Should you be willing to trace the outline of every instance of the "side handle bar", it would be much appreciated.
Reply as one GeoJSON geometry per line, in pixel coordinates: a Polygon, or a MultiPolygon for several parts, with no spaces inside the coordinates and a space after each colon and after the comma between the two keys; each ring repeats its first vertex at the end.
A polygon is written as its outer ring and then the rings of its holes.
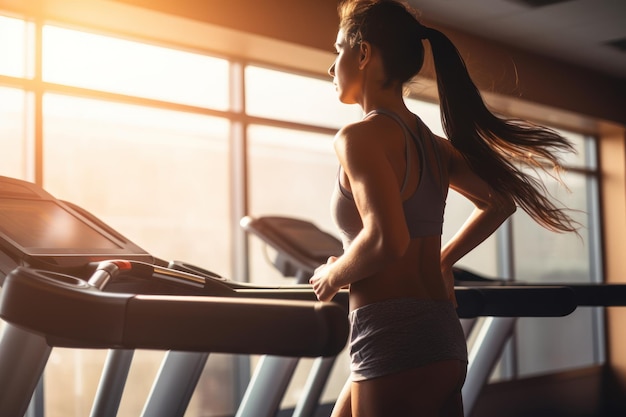
{"type": "Polygon", "coordinates": [[[336,355],[344,348],[348,335],[347,310],[336,303],[292,300],[263,300],[240,297],[228,297],[130,294],[102,292],[81,279],[66,275],[18,267],[8,275],[0,297],[0,317],[12,324],[45,336],[50,344],[56,346],[93,348],[154,349],[281,355],[315,357],[336,355]]]}

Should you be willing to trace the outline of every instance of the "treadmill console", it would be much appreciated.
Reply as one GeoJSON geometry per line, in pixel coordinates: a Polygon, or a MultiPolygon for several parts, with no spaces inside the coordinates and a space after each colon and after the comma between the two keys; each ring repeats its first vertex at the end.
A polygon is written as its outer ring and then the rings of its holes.
{"type": "Polygon", "coordinates": [[[5,276],[17,266],[22,265],[51,270],[79,268],[91,262],[109,259],[120,259],[141,261],[150,263],[154,262],[154,258],[147,252],[84,210],[71,204],[57,199],[35,184],[11,178],[0,176],[0,272],[5,276]]]}

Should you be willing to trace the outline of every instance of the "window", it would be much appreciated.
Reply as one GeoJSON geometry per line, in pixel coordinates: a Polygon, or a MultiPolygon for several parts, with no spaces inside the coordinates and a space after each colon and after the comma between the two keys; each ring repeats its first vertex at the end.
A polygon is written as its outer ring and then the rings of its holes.
{"type": "Polygon", "coordinates": [[[28,135],[26,119],[28,114],[27,107],[29,102],[28,98],[29,94],[22,90],[13,88],[0,87],[0,147],[2,150],[0,153],[0,175],[19,178],[27,178],[27,168],[29,166],[28,156],[32,157],[30,148],[32,144],[30,136],[28,135]]]}
{"type": "Polygon", "coordinates": [[[340,128],[345,120],[354,120],[359,117],[360,109],[356,106],[348,106],[338,102],[330,77],[326,80],[292,74],[283,71],[273,70],[255,66],[247,66],[245,71],[246,87],[246,110],[249,115],[293,122],[305,123],[340,128]]]}
{"type": "Polygon", "coordinates": [[[28,32],[29,26],[24,20],[0,16],[0,55],[2,58],[0,61],[0,75],[5,75],[15,77],[23,77],[27,75],[28,63],[28,55],[27,46],[28,32]]]}
{"type": "Polygon", "coordinates": [[[228,179],[228,123],[225,119],[186,113],[56,95],[47,95],[44,100],[44,186],[49,192],[80,205],[96,214],[152,254],[199,264],[211,264],[219,274],[230,275],[228,179]]]}
{"type": "MultiPolygon", "coordinates": [[[[594,143],[593,139],[567,132],[562,132],[577,146],[578,155],[568,155],[566,170],[562,177],[569,190],[560,187],[555,179],[546,177],[542,179],[555,199],[572,210],[570,214],[580,225],[580,236],[571,233],[565,234],[552,233],[538,226],[525,213],[518,211],[514,216],[512,237],[514,276],[516,280],[531,283],[596,283],[602,280],[601,271],[597,270],[600,261],[594,258],[599,242],[596,227],[598,214],[593,205],[599,200],[595,162],[592,158],[594,143]],[[588,169],[589,173],[575,171],[576,167],[588,169]]],[[[599,308],[579,308],[569,316],[561,318],[540,319],[524,318],[519,320],[515,339],[518,362],[517,367],[520,377],[601,363],[604,357],[602,338],[602,314],[599,308]]]]}
{"type": "Polygon", "coordinates": [[[223,59],[100,35],[93,34],[46,25],[43,31],[43,79],[48,82],[173,102],[195,106],[225,110],[228,106],[228,62],[223,59]]]}
{"type": "MultiPolygon", "coordinates": [[[[248,129],[249,156],[250,213],[280,215],[312,220],[321,227],[332,228],[329,216],[328,204],[334,182],[336,178],[338,166],[332,145],[332,136],[291,130],[253,125],[248,129]]],[[[264,262],[253,262],[264,252],[251,247],[251,281],[260,283],[270,277],[277,277],[278,273],[272,267],[268,269],[264,262]]],[[[255,238],[251,243],[257,243],[255,238]]]]}

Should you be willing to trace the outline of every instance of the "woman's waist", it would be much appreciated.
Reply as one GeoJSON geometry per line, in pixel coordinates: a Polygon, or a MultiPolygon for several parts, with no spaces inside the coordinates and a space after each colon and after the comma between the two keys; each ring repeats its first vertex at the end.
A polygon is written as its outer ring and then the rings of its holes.
{"type": "Polygon", "coordinates": [[[397,299],[433,300],[436,301],[450,301],[442,278],[440,274],[433,277],[427,278],[420,276],[394,276],[376,275],[354,283],[350,284],[350,308],[351,310],[371,304],[397,299]]]}
{"type": "Polygon", "coordinates": [[[364,305],[351,309],[349,315],[351,320],[357,318],[364,319],[370,317],[375,318],[382,314],[388,314],[390,319],[395,320],[401,320],[406,317],[418,315],[424,317],[438,316],[442,314],[451,316],[458,320],[456,313],[456,309],[450,300],[426,299],[418,299],[410,297],[402,297],[400,298],[388,299],[364,305]]]}

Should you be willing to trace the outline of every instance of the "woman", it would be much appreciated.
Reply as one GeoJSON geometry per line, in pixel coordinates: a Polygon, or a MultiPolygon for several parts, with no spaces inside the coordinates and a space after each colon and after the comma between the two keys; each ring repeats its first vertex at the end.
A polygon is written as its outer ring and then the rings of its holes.
{"type": "Polygon", "coordinates": [[[332,203],[334,219],[343,236],[344,254],[317,269],[310,281],[319,300],[330,300],[341,287],[350,287],[351,375],[333,410],[332,417],[407,416],[463,416],[461,393],[467,366],[467,349],[455,308],[452,265],[492,234],[519,205],[543,226],[556,231],[576,230],[570,218],[546,199],[542,185],[518,169],[519,163],[541,168],[546,162],[558,167],[555,151],[571,151],[571,145],[556,133],[522,121],[499,119],[487,110],[455,47],[442,32],[421,25],[409,7],[392,0],[347,0],[339,6],[340,24],[336,44],[337,58],[329,70],[341,102],[360,105],[366,117],[345,127],[336,134],[334,145],[341,166],[332,203]],[[423,41],[430,42],[435,64],[443,121],[448,140],[433,135],[423,122],[406,108],[403,98],[403,86],[421,70],[424,54],[423,41]],[[444,206],[449,187],[457,191],[476,205],[474,211],[453,238],[442,247],[441,236],[444,206]]]}

